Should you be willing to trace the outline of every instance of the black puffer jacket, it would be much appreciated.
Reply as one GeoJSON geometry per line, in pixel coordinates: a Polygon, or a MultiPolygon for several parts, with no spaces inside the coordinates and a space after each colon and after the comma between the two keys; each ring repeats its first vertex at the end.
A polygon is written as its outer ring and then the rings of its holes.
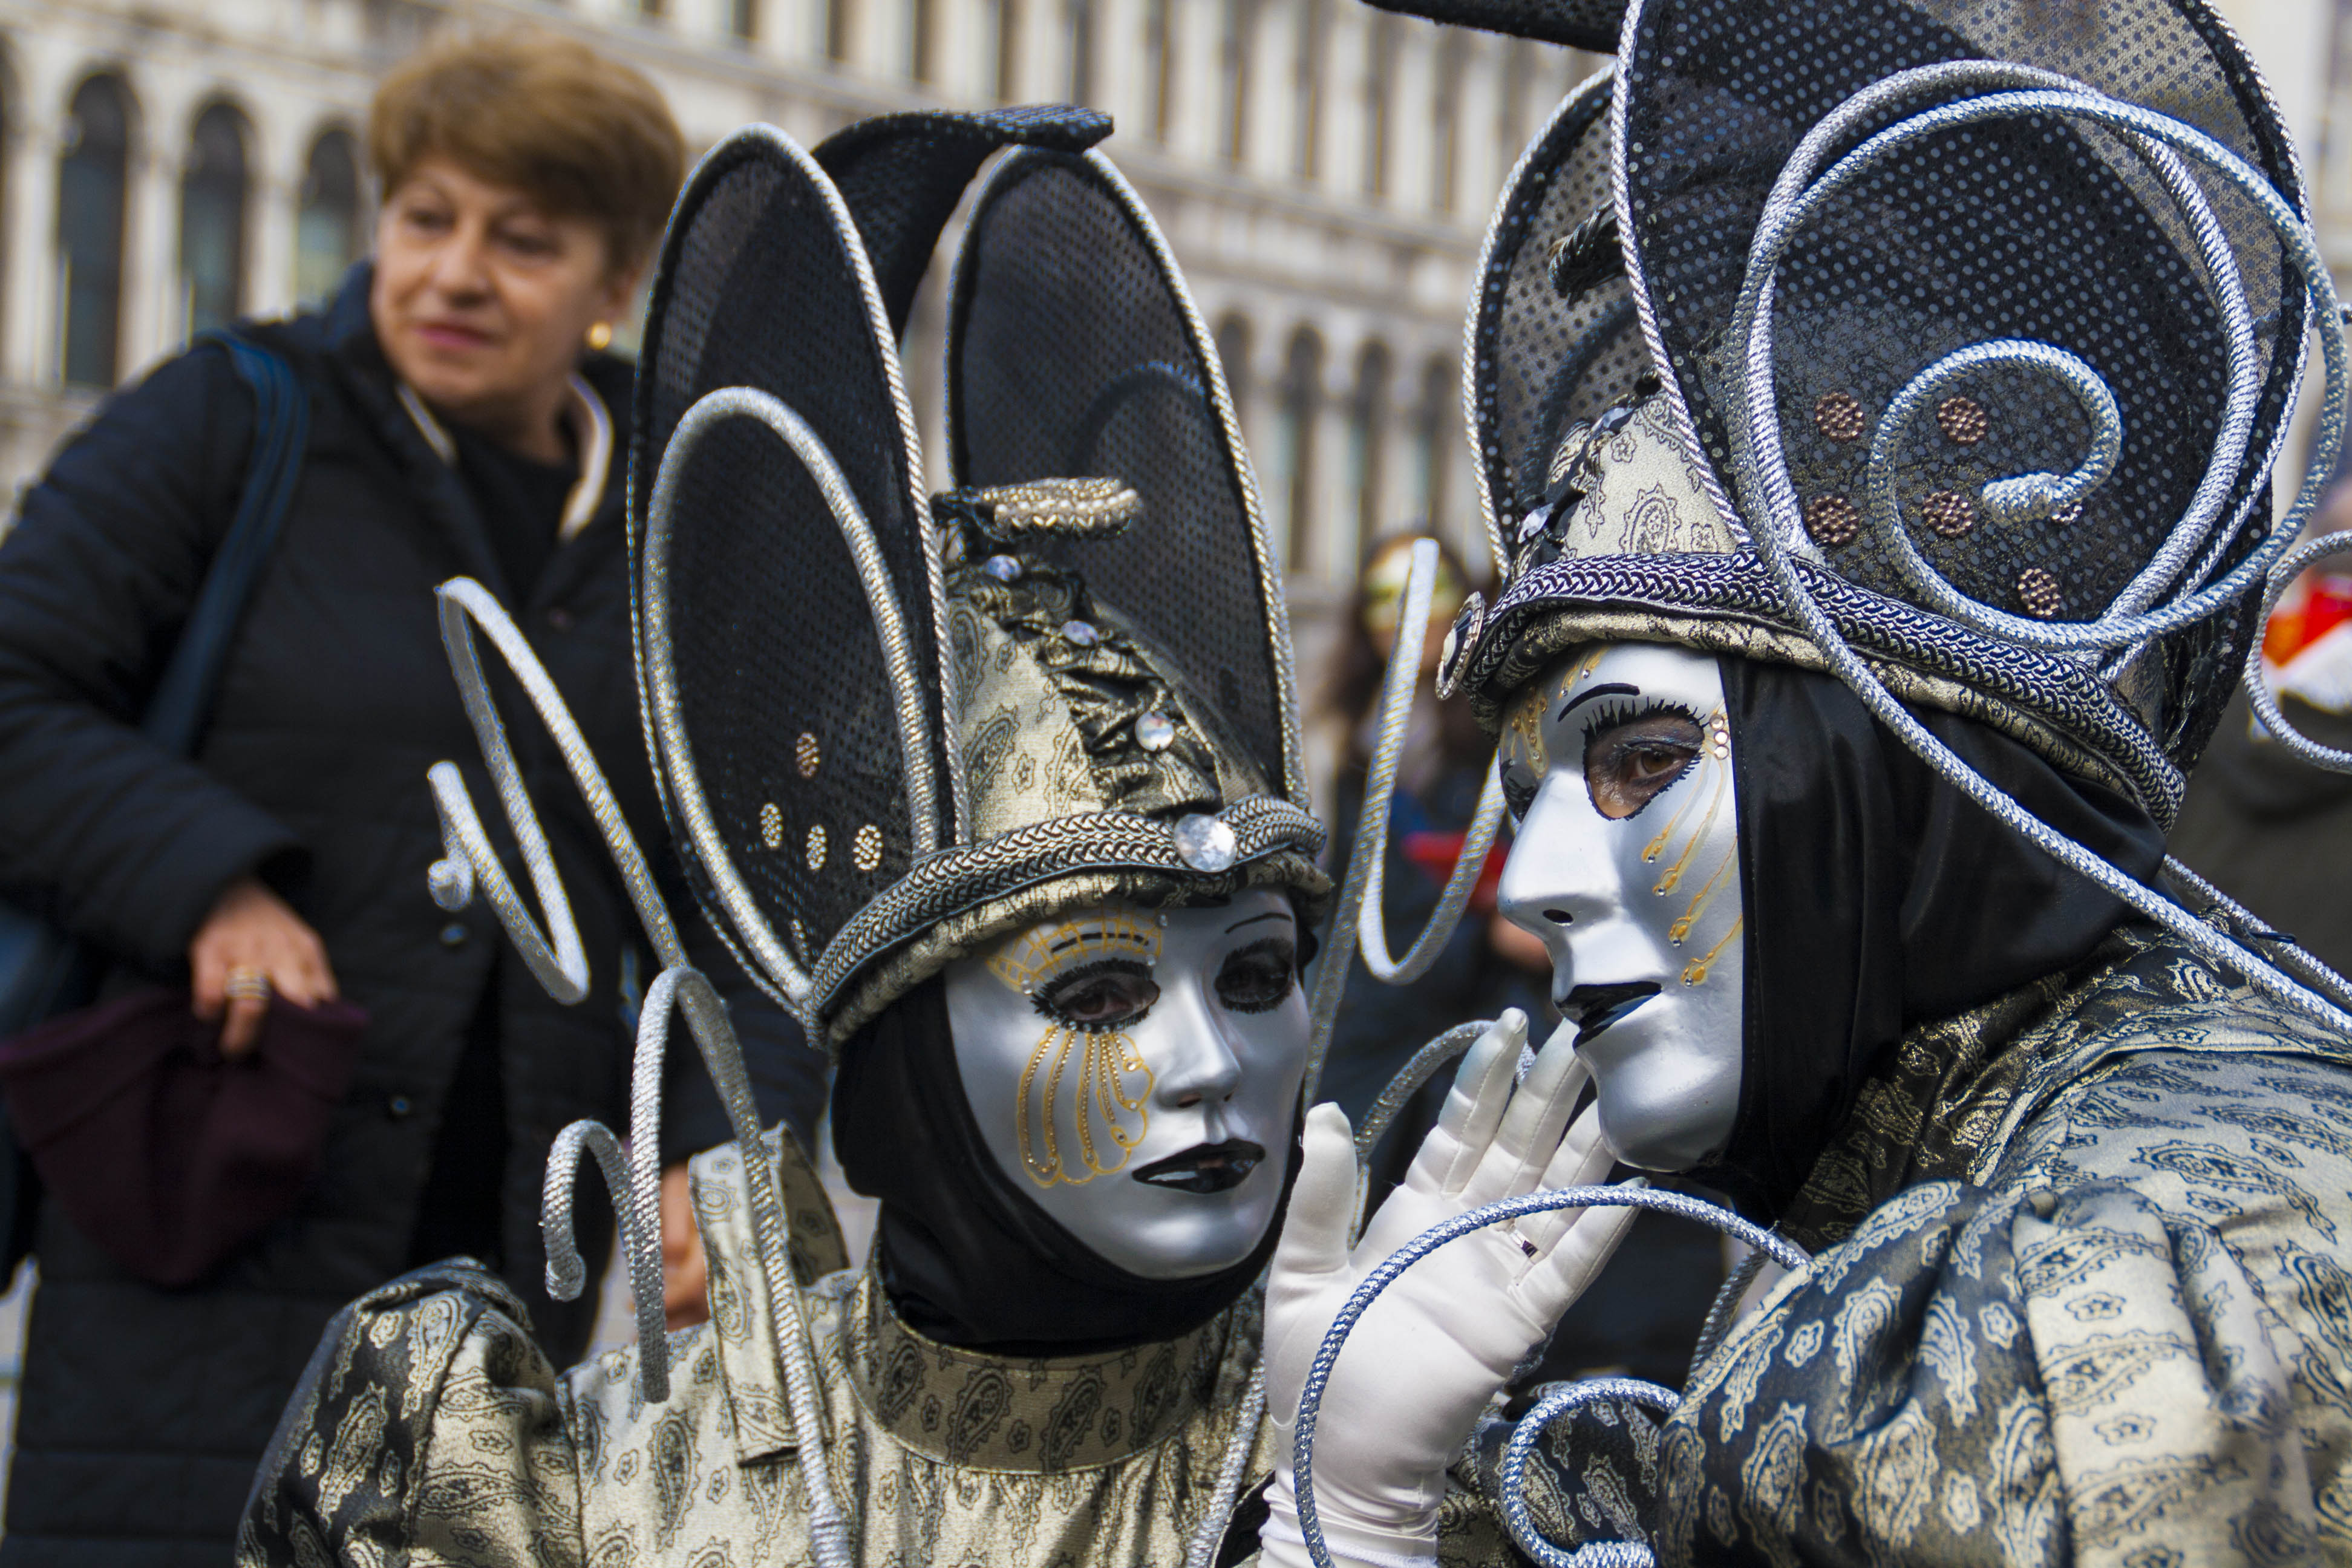
{"type": "MultiPolygon", "coordinates": [[[[110,986],[184,982],[187,944],[223,889],[257,869],[320,931],[343,992],[372,1017],[354,1084],[330,1135],[322,1173],[299,1212],[195,1290],[162,1293],[122,1275],[48,1207],[1,1562],[210,1565],[224,1561],[254,1466],[323,1325],[341,1304],[405,1268],[446,1095],[470,1031],[496,1031],[504,1098],[503,1270],[559,1363],[584,1345],[593,1301],[560,1305],[544,1296],[537,1210],[546,1150],[562,1125],[589,1115],[625,1128],[630,1037],[621,981],[643,939],[578,792],[520,692],[505,681],[501,706],[563,872],[594,975],[586,1001],[557,1006],[514,956],[482,902],[452,918],[429,900],[425,869],[443,851],[425,770],[457,759],[495,833],[505,829],[438,640],[433,587],[463,573],[499,591],[551,671],[649,850],[665,839],[635,707],[619,461],[593,522],[556,552],[521,602],[508,591],[471,491],[404,409],[369,324],[363,264],[326,314],[247,329],[290,361],[310,394],[312,425],[299,493],[241,627],[199,755],[190,763],[158,753],[133,727],[239,495],[253,430],[253,400],[220,350],[192,351],[111,400],[55,461],[0,551],[0,882],[121,958],[110,986]]],[[[784,1015],[753,991],[697,920],[688,921],[698,957],[729,994],[769,1114],[807,1125],[822,1100],[822,1065],[784,1015]]],[[[690,1050],[676,1052],[666,1156],[727,1141],[725,1124],[690,1050]]],[[[618,425],[627,420],[630,368],[595,356],[583,369],[618,425]]]]}

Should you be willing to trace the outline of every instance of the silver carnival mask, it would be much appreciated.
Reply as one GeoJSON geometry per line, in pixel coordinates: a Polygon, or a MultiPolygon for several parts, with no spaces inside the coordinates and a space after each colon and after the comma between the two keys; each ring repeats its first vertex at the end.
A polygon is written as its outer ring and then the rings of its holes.
{"type": "Polygon", "coordinates": [[[1289,899],[1273,889],[1254,889],[1222,905],[1152,911],[1124,903],[1073,911],[1001,938],[979,955],[951,962],[943,972],[956,1060],[970,1107],[998,1166],[1048,1215],[1108,1262],[1144,1279],[1178,1279],[1214,1273],[1248,1257],[1276,1217],[1309,1037],[1305,997],[1297,984],[1297,932],[1289,899]]]}
{"type": "Polygon", "coordinates": [[[1579,1026],[1578,1047],[1595,1078],[1602,1135],[1625,1163],[1656,1171],[1685,1170],[1723,1149],[1738,1110],[1742,1062],[1742,906],[1729,735],[1719,670],[1714,658],[1670,645],[1604,644],[1579,649],[1524,689],[1506,717],[1499,761],[1507,798],[1520,825],[1499,889],[1505,915],[1542,940],[1553,963],[1553,1002],[1579,1026]]]}

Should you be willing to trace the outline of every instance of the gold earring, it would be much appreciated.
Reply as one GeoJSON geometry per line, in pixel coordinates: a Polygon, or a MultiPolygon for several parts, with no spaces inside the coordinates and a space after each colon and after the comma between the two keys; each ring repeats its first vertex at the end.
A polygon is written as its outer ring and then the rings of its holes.
{"type": "Polygon", "coordinates": [[[608,348],[613,340],[613,329],[609,322],[598,321],[589,327],[585,335],[586,343],[590,350],[601,352],[608,348]]]}

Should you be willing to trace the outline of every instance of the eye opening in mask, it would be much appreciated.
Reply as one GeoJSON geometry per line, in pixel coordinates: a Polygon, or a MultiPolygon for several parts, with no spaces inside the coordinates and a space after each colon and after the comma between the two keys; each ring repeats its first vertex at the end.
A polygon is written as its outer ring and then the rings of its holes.
{"type": "Polygon", "coordinates": [[[1596,709],[1584,722],[1584,772],[1590,797],[1599,815],[1612,821],[1634,816],[1684,777],[1705,752],[1705,730],[1696,715],[1680,703],[1654,700],[1639,705],[1606,704],[1596,709]]]}
{"type": "Polygon", "coordinates": [[[1159,998],[1159,988],[1148,965],[1129,958],[1108,957],[1075,966],[1033,994],[1031,1002],[1039,1013],[1067,1027],[1091,1032],[1112,1030],[1140,1022],[1159,998]]]}
{"type": "Polygon", "coordinates": [[[1230,1011],[1245,1014],[1260,1014],[1272,1011],[1287,1000],[1296,983],[1298,965],[1294,942],[1286,936],[1266,936],[1243,945],[1225,956],[1213,984],[1221,1003],[1230,1011]]]}

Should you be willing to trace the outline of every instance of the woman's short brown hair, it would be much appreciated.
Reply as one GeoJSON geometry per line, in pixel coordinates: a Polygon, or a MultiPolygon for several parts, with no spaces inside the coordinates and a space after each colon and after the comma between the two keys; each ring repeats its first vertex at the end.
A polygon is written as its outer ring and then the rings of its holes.
{"type": "Polygon", "coordinates": [[[403,61],[381,82],[372,105],[368,135],[370,155],[387,197],[398,189],[421,162],[435,156],[447,157],[478,179],[525,192],[553,214],[591,218],[605,227],[615,266],[637,265],[649,254],[665,224],[684,175],[684,140],[662,95],[642,73],[566,36],[536,27],[513,27],[490,32],[444,35],[403,61]]]}

